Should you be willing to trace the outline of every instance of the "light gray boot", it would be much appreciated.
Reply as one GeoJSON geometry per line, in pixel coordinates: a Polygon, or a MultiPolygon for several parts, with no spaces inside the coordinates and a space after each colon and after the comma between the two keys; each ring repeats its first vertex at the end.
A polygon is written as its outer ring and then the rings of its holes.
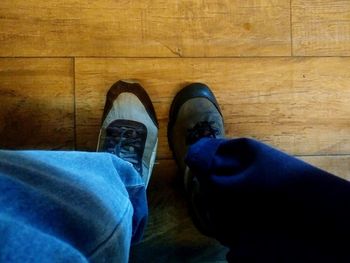
{"type": "Polygon", "coordinates": [[[99,138],[98,142],[97,151],[109,152],[116,155],[120,158],[131,163],[134,167],[141,175],[147,188],[149,182],[156,156],[158,140],[158,123],[152,102],[146,92],[139,83],[131,81],[117,81],[110,89],[107,95],[99,138]]]}

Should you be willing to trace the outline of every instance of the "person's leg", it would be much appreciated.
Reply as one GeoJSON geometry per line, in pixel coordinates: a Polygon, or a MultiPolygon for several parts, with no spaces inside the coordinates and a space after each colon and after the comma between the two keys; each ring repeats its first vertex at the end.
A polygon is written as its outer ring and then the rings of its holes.
{"type": "MultiPolygon", "coordinates": [[[[126,187],[137,189],[144,192],[144,185],[139,175],[130,164],[110,154],[104,153],[27,151],[0,151],[0,262],[84,262],[88,260],[94,262],[104,262],[110,259],[122,262],[127,262],[132,233],[132,227],[133,207],[126,187]]],[[[142,199],[145,203],[144,194],[139,194],[142,199]]]]}
{"type": "Polygon", "coordinates": [[[233,140],[203,139],[191,146],[187,156],[186,162],[199,181],[202,206],[206,207],[206,221],[211,234],[225,245],[231,248],[228,259],[235,262],[350,262],[350,255],[348,245],[350,241],[350,183],[346,181],[254,140],[241,138],[233,140]]]}
{"type": "Polygon", "coordinates": [[[128,262],[130,243],[138,241],[141,237],[147,216],[147,203],[145,190],[152,170],[157,142],[157,123],[153,108],[147,95],[138,84],[119,82],[111,88],[107,97],[106,110],[104,115],[99,142],[99,151],[105,151],[110,153],[57,152],[41,151],[0,151],[0,262],[128,262]]]}
{"type": "Polygon", "coordinates": [[[186,183],[195,222],[202,232],[217,239],[231,249],[227,260],[235,262],[349,262],[350,258],[347,247],[350,239],[350,229],[348,225],[350,214],[347,210],[350,205],[350,183],[318,169],[266,145],[250,139],[229,140],[213,138],[223,134],[221,127],[222,117],[218,115],[220,111],[213,95],[208,92],[200,97],[212,103],[210,110],[201,107],[197,107],[193,89],[207,89],[198,85],[189,92],[181,91],[174,101],[170,117],[171,121],[169,139],[177,161],[189,179],[186,183]],[[174,144],[175,138],[184,142],[193,133],[197,134],[197,141],[189,140],[182,145],[188,153],[186,162],[190,169],[185,170],[183,149],[174,144]],[[200,129],[191,124],[201,122],[217,111],[215,119],[210,128],[200,129]],[[195,112],[192,116],[184,106],[195,112]],[[182,125],[177,123],[182,118],[182,125]],[[181,95],[187,98],[180,100],[181,95]]]}

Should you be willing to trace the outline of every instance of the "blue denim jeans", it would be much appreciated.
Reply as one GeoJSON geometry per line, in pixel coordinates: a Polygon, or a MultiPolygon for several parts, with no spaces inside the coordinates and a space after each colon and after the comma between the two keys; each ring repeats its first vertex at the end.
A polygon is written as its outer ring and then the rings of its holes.
{"type": "Polygon", "coordinates": [[[209,228],[208,233],[230,248],[227,258],[230,262],[328,262],[350,262],[350,183],[344,180],[312,166],[304,162],[261,143],[250,139],[221,140],[215,139],[202,139],[190,148],[186,161],[192,172],[199,182],[199,194],[200,206],[205,208],[205,220],[209,228]]]}
{"type": "Polygon", "coordinates": [[[137,241],[141,236],[147,216],[147,204],[144,184],[140,176],[130,164],[112,155],[105,153],[62,152],[36,151],[0,151],[0,262],[128,262],[130,244],[137,241]]]}
{"type": "MultiPolygon", "coordinates": [[[[222,140],[211,139],[202,139],[190,148],[186,161],[199,182],[200,198],[212,236],[231,249],[227,257],[231,262],[350,262],[348,245],[350,237],[350,186],[348,182],[307,164],[259,142],[248,139],[222,140]]],[[[140,240],[147,216],[147,205],[144,185],[140,177],[130,164],[112,155],[103,153],[28,151],[0,151],[0,262],[127,262],[131,243],[140,240]]]]}

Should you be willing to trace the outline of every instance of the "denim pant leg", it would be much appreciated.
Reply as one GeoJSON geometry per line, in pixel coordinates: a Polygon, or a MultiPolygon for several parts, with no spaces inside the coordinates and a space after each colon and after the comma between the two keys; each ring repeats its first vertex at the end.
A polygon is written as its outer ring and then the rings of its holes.
{"type": "Polygon", "coordinates": [[[205,221],[210,225],[210,233],[222,243],[230,248],[227,259],[234,262],[350,262],[350,183],[257,141],[245,138],[232,140],[218,139],[202,139],[190,148],[186,161],[199,183],[201,206],[205,208],[205,221]]]}
{"type": "Polygon", "coordinates": [[[130,244],[140,238],[147,218],[147,204],[144,183],[139,175],[130,164],[112,155],[105,153],[64,152],[36,151],[0,151],[0,262],[128,262],[130,244]]]}

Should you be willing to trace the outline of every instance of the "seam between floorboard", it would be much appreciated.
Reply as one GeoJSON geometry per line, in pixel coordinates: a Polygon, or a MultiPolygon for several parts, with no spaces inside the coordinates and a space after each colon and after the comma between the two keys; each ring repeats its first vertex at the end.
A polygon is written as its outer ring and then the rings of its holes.
{"type": "Polygon", "coordinates": [[[293,24],[292,9],[292,1],[294,0],[290,0],[290,33],[291,49],[291,54],[292,58],[294,56],[293,43],[293,24]]]}
{"type": "MultiPolygon", "coordinates": [[[[309,154],[297,155],[291,155],[298,158],[303,157],[350,157],[350,153],[348,154],[313,154],[307,155],[309,154]]],[[[156,162],[159,161],[176,161],[172,158],[166,158],[160,157],[162,158],[157,158],[156,162]]]]}
{"type": "Polygon", "coordinates": [[[350,58],[350,55],[338,56],[331,56],[324,55],[316,56],[306,55],[302,56],[298,55],[294,56],[287,55],[289,56],[227,56],[195,57],[191,56],[177,57],[150,57],[144,56],[146,57],[136,56],[73,56],[75,57],[69,56],[70,57],[62,56],[20,56],[16,57],[6,56],[0,56],[0,59],[72,59],[70,58],[79,59],[257,59],[262,58],[260,59],[267,58],[350,58]]]}
{"type": "Polygon", "coordinates": [[[73,128],[74,134],[74,150],[77,150],[77,129],[76,125],[77,121],[77,117],[76,110],[77,112],[76,101],[76,64],[75,57],[72,57],[73,71],[73,108],[73,120],[74,130],[73,128]]]}

